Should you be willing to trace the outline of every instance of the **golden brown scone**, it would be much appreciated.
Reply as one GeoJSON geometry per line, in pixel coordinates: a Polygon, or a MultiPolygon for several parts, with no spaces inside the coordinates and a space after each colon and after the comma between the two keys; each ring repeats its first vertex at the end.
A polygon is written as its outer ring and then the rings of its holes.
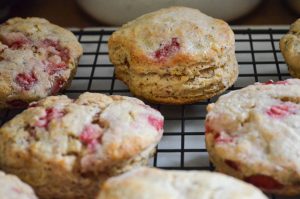
{"type": "Polygon", "coordinates": [[[72,79],[75,74],[79,58],[82,53],[82,48],[76,38],[71,32],[56,25],[50,23],[46,20],[41,18],[12,18],[0,26],[0,89],[0,108],[15,108],[26,107],[30,102],[55,94],[69,86],[72,79]]]}
{"type": "Polygon", "coordinates": [[[251,185],[225,175],[219,173],[206,171],[167,171],[151,168],[139,168],[122,175],[110,178],[104,183],[97,199],[267,199],[267,197],[258,189],[251,185]]]}
{"type": "Polygon", "coordinates": [[[234,35],[230,27],[224,21],[212,18],[195,9],[180,7],[171,7],[141,16],[135,20],[126,24],[111,36],[108,43],[110,60],[115,66],[116,77],[126,83],[133,94],[137,96],[157,103],[178,104],[192,103],[201,100],[207,99],[222,92],[234,83],[238,74],[238,67],[235,55],[235,46],[234,35]]]}
{"type": "Polygon", "coordinates": [[[294,23],[292,24],[289,31],[286,35],[281,38],[280,43],[280,48],[284,58],[288,66],[288,69],[291,76],[295,77],[300,78],[300,19],[299,19],[294,23]]]}
{"type": "Polygon", "coordinates": [[[215,166],[216,170],[244,180],[257,186],[266,192],[284,195],[295,195],[300,194],[300,106],[300,79],[289,79],[284,81],[261,83],[257,83],[244,88],[240,90],[233,91],[220,97],[217,102],[208,106],[208,112],[205,123],[206,129],[206,146],[211,160],[215,166]]]}
{"type": "Polygon", "coordinates": [[[15,176],[7,174],[4,173],[0,171],[0,199],[37,199],[37,198],[35,194],[31,187],[24,183],[19,179],[15,176]]]}
{"type": "Polygon", "coordinates": [[[161,138],[163,130],[163,117],[159,112],[151,108],[138,99],[119,96],[110,96],[94,93],[84,93],[75,101],[65,96],[52,96],[32,104],[29,108],[5,124],[0,130],[0,168],[6,172],[15,174],[34,188],[38,196],[44,199],[60,198],[65,199],[89,199],[95,197],[99,184],[107,177],[121,173],[138,165],[146,164],[149,157],[153,155],[155,147],[161,138]]]}

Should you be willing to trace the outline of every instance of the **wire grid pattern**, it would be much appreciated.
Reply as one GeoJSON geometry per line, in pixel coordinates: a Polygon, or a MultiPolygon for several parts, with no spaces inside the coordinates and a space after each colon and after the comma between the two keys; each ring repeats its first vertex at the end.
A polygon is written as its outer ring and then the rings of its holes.
{"type": "MultiPolygon", "coordinates": [[[[165,118],[164,134],[163,138],[157,147],[157,152],[154,157],[149,163],[152,166],[167,169],[206,170],[213,170],[213,166],[210,164],[204,141],[204,123],[207,104],[216,101],[217,97],[191,105],[175,106],[149,104],[153,107],[161,111],[165,118]]],[[[279,39],[288,31],[287,28],[279,29],[266,29],[234,28],[236,40],[236,55],[239,63],[240,71],[239,77],[235,84],[224,93],[238,89],[257,82],[265,82],[271,79],[275,81],[289,78],[287,68],[279,49],[279,39]]],[[[132,96],[127,87],[120,81],[115,78],[113,65],[109,62],[107,44],[109,36],[114,32],[114,28],[91,28],[82,30],[76,29],[72,30],[84,48],[84,53],[80,61],[76,75],[70,88],[63,93],[71,97],[75,98],[85,91],[132,96]]],[[[20,111],[1,110],[0,115],[0,122],[3,123],[20,111]]],[[[272,195],[270,198],[277,199],[281,198],[272,195]]]]}

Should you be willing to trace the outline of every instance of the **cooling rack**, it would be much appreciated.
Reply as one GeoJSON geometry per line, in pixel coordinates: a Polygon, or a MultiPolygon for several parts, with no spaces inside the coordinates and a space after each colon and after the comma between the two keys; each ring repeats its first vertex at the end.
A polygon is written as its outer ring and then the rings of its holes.
{"type": "MultiPolygon", "coordinates": [[[[217,97],[191,105],[175,106],[149,104],[153,107],[161,111],[165,118],[165,130],[163,138],[157,148],[157,152],[154,157],[149,163],[152,166],[167,169],[206,170],[214,170],[209,161],[204,140],[204,123],[207,104],[216,101],[217,97]]],[[[240,73],[237,81],[226,93],[232,90],[236,90],[256,82],[265,82],[271,79],[275,81],[285,79],[289,77],[287,68],[279,49],[279,39],[288,31],[287,27],[281,28],[251,28],[235,27],[234,29],[236,40],[236,55],[239,63],[240,73]]],[[[90,28],[86,29],[72,29],[72,30],[84,48],[84,53],[79,64],[77,73],[70,88],[63,93],[74,98],[86,91],[95,92],[99,92],[107,94],[114,94],[131,96],[127,87],[120,81],[115,78],[113,65],[109,62],[107,44],[109,36],[114,32],[115,28],[90,28]]],[[[1,110],[0,113],[0,122],[3,123],[20,111],[1,110]]],[[[269,195],[273,199],[283,199],[284,197],[269,195]]]]}

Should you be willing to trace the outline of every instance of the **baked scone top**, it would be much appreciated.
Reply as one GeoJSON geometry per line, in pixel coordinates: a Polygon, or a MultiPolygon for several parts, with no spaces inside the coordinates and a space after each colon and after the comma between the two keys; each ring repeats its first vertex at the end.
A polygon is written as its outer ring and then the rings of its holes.
{"type": "MultiPolygon", "coordinates": [[[[47,20],[42,18],[33,17],[25,18],[21,18],[18,17],[10,19],[0,26],[0,32],[1,38],[8,42],[7,39],[15,39],[13,38],[6,38],[6,35],[13,32],[17,33],[21,33],[26,36],[33,41],[42,41],[45,39],[49,39],[55,41],[59,41],[60,47],[67,47],[71,58],[75,58],[79,57],[82,53],[82,47],[78,43],[76,37],[70,31],[51,23],[47,20]]],[[[21,35],[14,35],[16,36],[22,36],[21,35]]]]}
{"type": "Polygon", "coordinates": [[[15,176],[6,174],[0,171],[0,198],[3,199],[37,199],[31,187],[24,183],[19,179],[15,176]]]}
{"type": "MultiPolygon", "coordinates": [[[[46,20],[41,18],[13,18],[0,25],[0,84],[1,90],[0,95],[2,99],[7,98],[7,101],[16,99],[26,101],[36,100],[51,94],[56,94],[66,83],[70,77],[75,71],[76,64],[83,51],[75,36],[69,31],[56,25],[50,23],[46,20]]],[[[0,103],[0,106],[5,106],[0,103]]]]}
{"type": "Polygon", "coordinates": [[[300,79],[289,79],[284,81],[261,83],[249,86],[240,90],[234,91],[220,97],[217,102],[208,106],[208,113],[206,119],[206,137],[214,143],[207,143],[213,146],[214,154],[220,156],[226,160],[230,161],[233,168],[237,170],[241,169],[245,176],[250,176],[258,174],[272,177],[271,182],[279,188],[284,187],[278,181],[284,184],[298,183],[300,176],[300,122],[300,79]]]}
{"type": "Polygon", "coordinates": [[[208,63],[214,63],[215,67],[219,65],[218,63],[223,61],[223,57],[229,52],[234,52],[234,35],[228,24],[221,20],[210,17],[202,13],[198,10],[184,7],[173,7],[164,9],[144,15],[126,24],[112,35],[109,40],[110,57],[113,63],[116,65],[129,63],[131,69],[140,72],[146,72],[157,71],[157,67],[188,66],[198,65],[208,63]]]}
{"type": "Polygon", "coordinates": [[[104,183],[97,199],[148,199],[152,198],[159,199],[235,199],[267,199],[262,192],[253,186],[225,175],[218,173],[213,173],[206,171],[165,171],[152,168],[139,168],[119,176],[111,178],[104,183]]]}
{"type": "Polygon", "coordinates": [[[163,117],[159,112],[151,108],[138,99],[120,96],[108,96],[103,94],[89,93],[83,93],[78,99],[74,101],[66,96],[56,96],[48,97],[33,104],[26,110],[5,124],[0,130],[0,158],[2,164],[17,168],[21,167],[25,163],[14,159],[18,156],[33,158],[46,162],[48,161],[55,162],[64,166],[66,170],[71,170],[76,169],[83,173],[86,172],[99,172],[116,165],[121,162],[128,160],[140,154],[149,148],[153,148],[161,138],[163,129],[163,117]]]}

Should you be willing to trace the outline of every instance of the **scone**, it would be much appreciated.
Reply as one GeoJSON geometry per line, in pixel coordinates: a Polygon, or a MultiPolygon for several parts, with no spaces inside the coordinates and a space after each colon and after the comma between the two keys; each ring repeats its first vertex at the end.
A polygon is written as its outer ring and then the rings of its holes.
{"type": "Polygon", "coordinates": [[[84,198],[95,198],[98,186],[107,177],[121,173],[138,165],[145,165],[149,157],[153,155],[155,147],[162,136],[163,128],[163,117],[159,112],[151,108],[138,99],[128,97],[114,96],[92,93],[84,93],[75,101],[65,96],[52,96],[32,104],[29,108],[5,124],[0,130],[0,169],[15,174],[34,188],[38,196],[44,199],[61,198],[65,199],[84,198]]]}
{"type": "Polygon", "coordinates": [[[300,194],[300,106],[300,79],[289,79],[284,81],[261,83],[257,83],[237,91],[233,91],[228,94],[221,96],[215,104],[211,104],[207,107],[208,112],[205,123],[206,127],[206,145],[210,158],[217,170],[244,180],[255,185],[265,191],[271,193],[290,195],[300,194]]]}
{"type": "Polygon", "coordinates": [[[284,58],[288,66],[288,69],[291,76],[295,77],[300,78],[300,19],[299,19],[294,23],[292,24],[289,31],[286,35],[281,38],[280,43],[280,48],[284,58]]]}
{"type": "Polygon", "coordinates": [[[212,18],[195,9],[180,7],[172,7],[144,15],[125,25],[117,31],[113,33],[108,42],[110,60],[115,66],[115,73],[117,78],[123,81],[134,95],[157,103],[176,104],[184,104],[196,102],[209,98],[222,92],[234,83],[238,74],[238,67],[235,55],[235,44],[234,35],[230,27],[224,21],[212,18]]]}
{"type": "Polygon", "coordinates": [[[0,199],[37,199],[36,194],[35,196],[34,192],[31,187],[21,181],[15,176],[11,175],[7,175],[4,173],[0,171],[0,199]]]}
{"type": "Polygon", "coordinates": [[[82,53],[82,48],[74,35],[69,31],[51,23],[44,19],[38,18],[14,18],[9,20],[0,26],[0,88],[0,108],[15,108],[26,107],[28,103],[45,97],[49,95],[54,95],[69,86],[71,80],[75,74],[79,58],[82,53]]]}
{"type": "Polygon", "coordinates": [[[167,171],[151,168],[139,168],[122,175],[108,179],[103,185],[99,195],[96,199],[166,199],[268,199],[261,191],[253,186],[228,176],[219,173],[215,173],[207,171],[167,171]]]}

